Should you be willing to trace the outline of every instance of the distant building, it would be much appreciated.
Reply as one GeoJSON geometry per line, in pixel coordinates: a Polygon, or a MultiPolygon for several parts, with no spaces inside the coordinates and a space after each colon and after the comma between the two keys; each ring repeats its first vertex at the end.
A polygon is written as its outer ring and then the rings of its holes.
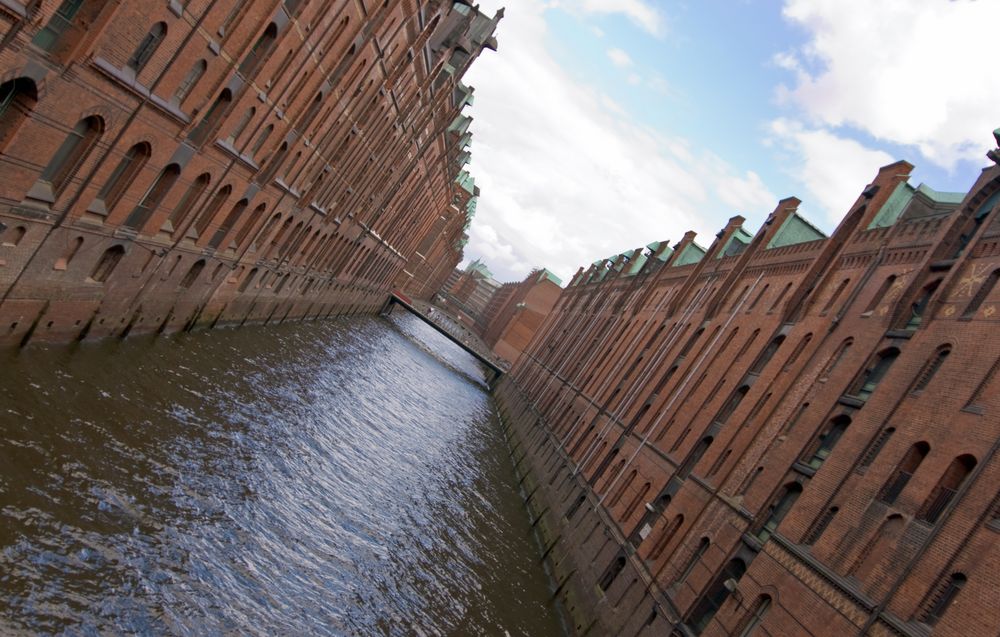
{"type": "Polygon", "coordinates": [[[527,347],[558,299],[562,291],[560,279],[546,269],[533,271],[521,282],[504,284],[494,295],[484,314],[485,329],[481,332],[483,340],[492,347],[495,353],[510,362],[516,361],[527,347]]]}

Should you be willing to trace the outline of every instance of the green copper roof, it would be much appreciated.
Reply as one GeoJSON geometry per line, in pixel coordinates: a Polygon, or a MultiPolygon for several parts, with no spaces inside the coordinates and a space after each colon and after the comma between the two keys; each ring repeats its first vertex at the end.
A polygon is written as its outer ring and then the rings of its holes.
{"type": "Polygon", "coordinates": [[[741,227],[733,232],[723,249],[719,251],[716,258],[720,259],[726,256],[730,256],[742,253],[751,242],[754,237],[741,227]]]}
{"type": "Polygon", "coordinates": [[[961,204],[965,197],[965,193],[955,192],[943,192],[934,190],[924,184],[919,184],[917,191],[938,203],[952,204],[956,205],[961,204]]]}
{"type": "Polygon", "coordinates": [[[906,182],[901,182],[879,211],[875,217],[866,229],[871,229],[893,226],[912,199],[915,193],[915,189],[906,182]]]}
{"type": "Polygon", "coordinates": [[[539,282],[545,279],[549,280],[561,287],[562,283],[561,279],[551,272],[543,268],[539,273],[537,280],[539,282]]]}
{"type": "Polygon", "coordinates": [[[639,251],[639,254],[633,258],[626,273],[627,276],[634,276],[640,272],[648,259],[647,255],[639,251]]]}
{"type": "Polygon", "coordinates": [[[699,262],[705,255],[707,251],[693,242],[690,242],[678,256],[673,266],[677,267],[699,262]]]}
{"type": "Polygon", "coordinates": [[[802,217],[795,212],[788,217],[784,223],[778,230],[765,249],[775,248],[803,243],[827,238],[826,235],[802,217]]]}

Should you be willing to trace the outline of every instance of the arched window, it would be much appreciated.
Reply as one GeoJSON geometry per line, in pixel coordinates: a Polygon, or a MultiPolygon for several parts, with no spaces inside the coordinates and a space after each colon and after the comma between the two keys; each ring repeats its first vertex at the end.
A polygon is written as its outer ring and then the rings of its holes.
{"type": "Polygon", "coordinates": [[[850,568],[849,574],[864,582],[874,569],[889,553],[898,540],[904,527],[903,517],[897,513],[886,518],[870,541],[864,543],[858,556],[850,568]]]}
{"type": "Polygon", "coordinates": [[[837,288],[833,292],[827,302],[824,306],[820,314],[822,315],[826,315],[837,301],[850,283],[850,278],[841,281],[837,288]]]}
{"type": "Polygon", "coordinates": [[[264,32],[258,39],[239,67],[239,73],[248,79],[252,79],[263,65],[272,50],[277,37],[278,30],[276,23],[270,23],[264,32]]]}
{"type": "Polygon", "coordinates": [[[203,173],[193,182],[178,204],[173,210],[164,225],[163,230],[170,233],[174,238],[178,238],[180,232],[186,232],[186,228],[183,227],[190,214],[196,207],[198,201],[211,183],[211,174],[203,173]]]}
{"type": "Polygon", "coordinates": [[[678,578],[678,582],[683,582],[687,580],[697,564],[706,553],[711,543],[708,537],[702,537],[698,545],[688,560],[683,570],[678,578]]]}
{"type": "Polygon", "coordinates": [[[801,354],[811,341],[812,337],[812,333],[807,333],[798,344],[784,364],[783,370],[788,370],[797,361],[801,354]]]}
{"type": "Polygon", "coordinates": [[[232,190],[231,186],[227,185],[219,189],[202,210],[194,223],[194,228],[199,237],[206,231],[227,200],[232,190]]]}
{"type": "Polygon", "coordinates": [[[324,96],[322,93],[318,93],[300,120],[297,128],[301,135],[305,135],[306,132],[312,124],[321,108],[324,96]]]}
{"type": "Polygon", "coordinates": [[[165,22],[159,22],[154,25],[140,43],[127,62],[127,66],[137,73],[141,71],[153,56],[166,35],[167,30],[167,26],[165,22]]]}
{"type": "Polygon", "coordinates": [[[609,507],[616,506],[637,476],[637,471],[633,469],[626,480],[621,485],[614,496],[609,503],[609,507]]]}
{"type": "Polygon", "coordinates": [[[972,318],[978,311],[980,307],[995,287],[997,282],[1000,277],[1000,269],[996,269],[986,278],[974,296],[971,300],[963,313],[963,318],[972,318]]]}
{"type": "Polygon", "coordinates": [[[232,101],[232,92],[227,88],[218,96],[203,118],[191,132],[188,139],[193,143],[197,145],[203,144],[218,127],[222,122],[228,111],[232,101]]]}
{"type": "Polygon", "coordinates": [[[961,571],[953,574],[943,582],[929,599],[925,606],[925,610],[922,614],[921,621],[927,624],[934,625],[943,617],[967,581],[966,577],[961,571]]]}
{"type": "Polygon", "coordinates": [[[99,117],[91,116],[79,121],[51,159],[41,175],[40,181],[48,185],[53,195],[57,196],[67,185],[94,147],[104,130],[104,123],[99,117]]]}
{"type": "Polygon", "coordinates": [[[976,459],[970,455],[966,454],[956,458],[942,476],[937,485],[931,493],[917,514],[917,519],[932,524],[936,523],[939,518],[956,495],[959,489],[977,463],[976,459]]]}
{"type": "Polygon", "coordinates": [[[260,204],[252,213],[250,219],[247,220],[240,229],[235,238],[234,242],[237,248],[241,247],[253,228],[256,222],[256,220],[264,214],[266,210],[266,204],[260,204]]]}
{"type": "Polygon", "coordinates": [[[4,150],[12,140],[20,128],[28,118],[37,101],[37,87],[31,79],[21,77],[0,84],[0,151],[4,150]]]}
{"type": "Polygon", "coordinates": [[[1000,370],[1000,358],[998,358],[987,372],[969,399],[964,409],[980,413],[982,409],[982,399],[985,394],[987,389],[991,384],[1000,370]]]}
{"type": "Polygon", "coordinates": [[[696,603],[686,622],[695,635],[700,635],[735,588],[735,586],[746,572],[746,563],[740,558],[730,560],[696,603]]]}
{"type": "Polygon", "coordinates": [[[106,281],[114,271],[121,260],[125,253],[124,247],[120,245],[115,245],[105,251],[95,267],[90,277],[91,281],[102,283],[106,281]]]}
{"type": "Polygon", "coordinates": [[[889,504],[894,503],[909,481],[913,474],[929,453],[930,447],[926,441],[920,441],[911,446],[877,495],[877,500],[889,504]]]}
{"type": "Polygon", "coordinates": [[[586,499],[585,494],[581,494],[577,499],[571,506],[567,511],[564,516],[566,520],[570,520],[584,503],[586,499]]]}
{"type": "Polygon", "coordinates": [[[842,361],[853,344],[853,338],[849,337],[843,341],[836,351],[831,357],[824,369],[822,375],[823,380],[827,379],[837,366],[842,361]]]}
{"type": "Polygon", "coordinates": [[[194,263],[179,283],[179,287],[185,289],[190,288],[203,270],[206,264],[205,260],[201,259],[194,263]]]}
{"type": "Polygon", "coordinates": [[[625,509],[624,519],[627,520],[631,518],[635,511],[643,501],[643,499],[651,488],[651,482],[646,482],[636,493],[628,503],[625,509]]]}
{"type": "Polygon", "coordinates": [[[736,389],[724,405],[720,409],[713,422],[724,424],[728,421],[750,389],[749,385],[743,385],[736,389]]]}
{"type": "Polygon", "coordinates": [[[950,353],[950,346],[945,345],[939,348],[934,357],[927,362],[915,380],[912,392],[921,392],[926,388],[945,360],[950,353]]]}
{"type": "Polygon", "coordinates": [[[203,59],[196,62],[178,86],[175,92],[174,100],[177,104],[181,104],[191,92],[203,76],[207,70],[207,62],[203,59]]]}
{"type": "Polygon", "coordinates": [[[274,130],[274,126],[272,124],[268,124],[259,135],[251,148],[250,152],[251,156],[256,155],[261,149],[274,130]]]}
{"type": "Polygon", "coordinates": [[[779,335],[773,339],[761,354],[757,358],[749,370],[749,373],[759,374],[765,367],[783,343],[785,339],[785,335],[779,335]]]}
{"type": "Polygon", "coordinates": [[[896,347],[891,347],[879,353],[872,365],[863,373],[855,395],[862,400],[867,400],[875,390],[899,355],[899,351],[896,347]]]}
{"type": "Polygon", "coordinates": [[[743,289],[734,299],[729,309],[730,313],[734,312],[747,295],[750,287],[748,284],[743,289]]]}
{"type": "Polygon", "coordinates": [[[228,139],[229,143],[235,143],[250,123],[256,114],[256,107],[250,107],[245,113],[234,128],[228,139]]]}
{"type": "Polygon", "coordinates": [[[839,511],[839,507],[835,506],[829,508],[818,518],[804,538],[803,543],[807,545],[813,545],[822,535],[833,519],[839,511]]]}
{"type": "Polygon", "coordinates": [[[151,154],[151,149],[149,143],[141,142],[130,148],[111,174],[107,181],[98,193],[97,199],[103,202],[104,208],[109,212],[113,209],[145,165],[151,154]]]}
{"type": "Polygon", "coordinates": [[[0,246],[11,247],[15,247],[19,245],[26,233],[26,229],[25,226],[10,227],[11,228],[2,229],[2,224],[0,224],[0,246]]]}
{"type": "Polygon", "coordinates": [[[650,558],[654,560],[659,559],[669,544],[683,524],[684,520],[683,514],[677,514],[664,529],[650,553],[650,558]]]}
{"type": "Polygon", "coordinates": [[[606,591],[610,588],[614,581],[624,568],[626,564],[626,559],[623,555],[619,554],[612,562],[599,580],[599,585],[602,591],[606,591]]]}
{"type": "Polygon", "coordinates": [[[788,513],[802,492],[802,487],[798,482],[793,482],[785,485],[775,498],[769,508],[766,520],[756,534],[757,539],[762,543],[767,541],[774,533],[781,522],[788,513]]]}
{"type": "Polygon", "coordinates": [[[820,435],[816,443],[816,447],[806,464],[812,468],[818,470],[823,464],[828,457],[851,422],[851,418],[846,415],[839,415],[830,422],[825,432],[820,435]]]}
{"type": "Polygon", "coordinates": [[[708,436],[701,439],[689,454],[682,466],[678,469],[677,476],[682,479],[686,478],[710,446],[714,440],[713,436],[708,436]]]}
{"type": "MultiPolygon", "coordinates": [[[[69,40],[76,41],[80,34],[80,30],[76,23],[77,16],[88,3],[84,0],[64,0],[53,15],[48,24],[33,37],[32,43],[43,50],[50,53],[58,51],[67,45],[69,40]]],[[[91,5],[104,4],[91,2],[91,5]]]]}
{"type": "Polygon", "coordinates": [[[740,637],[750,637],[758,626],[762,623],[764,616],[769,609],[772,603],[772,598],[768,595],[764,594],[759,596],[743,618],[734,634],[740,637]]]}
{"type": "Polygon", "coordinates": [[[78,252],[84,242],[83,237],[76,237],[66,248],[66,249],[60,258],[53,264],[53,269],[62,271],[66,270],[68,266],[78,252]]]}
{"type": "Polygon", "coordinates": [[[180,176],[180,167],[176,164],[169,164],[160,174],[140,200],[138,204],[125,221],[123,225],[136,230],[141,231],[154,212],[160,205],[180,176]]]}
{"type": "Polygon", "coordinates": [[[753,310],[758,304],[765,295],[769,288],[769,284],[765,284],[757,295],[748,307],[746,311],[749,312],[753,310]]]}
{"type": "Polygon", "coordinates": [[[778,308],[780,304],[792,287],[794,283],[788,282],[773,302],[770,307],[768,311],[769,314],[775,312],[778,308]]]}
{"type": "Polygon", "coordinates": [[[260,182],[263,185],[269,184],[283,163],[288,151],[288,142],[283,142],[278,150],[270,160],[266,169],[261,173],[260,182]]]}
{"type": "Polygon", "coordinates": [[[871,314],[882,301],[885,300],[887,294],[895,283],[897,276],[893,274],[886,279],[872,298],[865,310],[865,314],[871,314]]]}
{"type": "Polygon", "coordinates": [[[240,284],[238,290],[240,293],[245,292],[252,282],[258,271],[257,267],[250,270],[250,271],[240,284]]]}
{"type": "Polygon", "coordinates": [[[237,202],[216,231],[208,245],[210,248],[214,249],[219,247],[232,228],[236,226],[248,205],[247,199],[243,199],[237,202]]]}
{"type": "Polygon", "coordinates": [[[938,279],[925,286],[911,305],[911,314],[908,321],[905,326],[905,330],[916,330],[921,324],[923,315],[927,308],[933,295],[936,291],[942,281],[938,279]]]}

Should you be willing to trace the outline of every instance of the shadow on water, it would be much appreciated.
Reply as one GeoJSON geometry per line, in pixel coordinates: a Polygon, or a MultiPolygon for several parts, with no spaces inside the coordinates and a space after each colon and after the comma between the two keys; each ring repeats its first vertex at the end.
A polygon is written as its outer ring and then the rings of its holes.
{"type": "Polygon", "coordinates": [[[499,635],[560,635],[505,446],[477,362],[462,351],[440,348],[404,317],[387,322],[368,318],[197,333],[158,339],[136,339],[0,354],[0,633],[140,634],[499,635]]]}

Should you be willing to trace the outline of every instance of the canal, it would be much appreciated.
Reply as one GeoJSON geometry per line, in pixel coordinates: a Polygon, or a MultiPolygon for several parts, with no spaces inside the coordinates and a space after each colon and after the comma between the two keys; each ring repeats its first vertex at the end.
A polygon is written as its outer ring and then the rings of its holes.
{"type": "Polygon", "coordinates": [[[388,319],[350,318],[314,323],[211,331],[158,339],[146,338],[0,354],[0,634],[18,633],[222,635],[561,635],[506,446],[476,361],[411,316],[396,315],[388,319]]]}

